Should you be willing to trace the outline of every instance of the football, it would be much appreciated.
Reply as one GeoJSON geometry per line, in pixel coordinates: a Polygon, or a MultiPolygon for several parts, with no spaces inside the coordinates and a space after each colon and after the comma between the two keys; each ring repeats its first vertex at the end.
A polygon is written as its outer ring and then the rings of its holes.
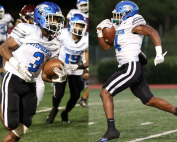
{"type": "Polygon", "coordinates": [[[55,72],[53,71],[55,67],[60,68],[58,69],[62,70],[60,66],[60,64],[64,65],[64,64],[61,60],[55,59],[51,59],[53,60],[49,60],[44,66],[43,70],[45,74],[47,77],[47,78],[51,79],[52,77],[56,76],[55,72]]]}
{"type": "Polygon", "coordinates": [[[104,28],[102,32],[103,33],[103,37],[108,44],[111,45],[113,44],[115,38],[115,34],[116,32],[114,26],[110,27],[112,28],[104,28]]]}

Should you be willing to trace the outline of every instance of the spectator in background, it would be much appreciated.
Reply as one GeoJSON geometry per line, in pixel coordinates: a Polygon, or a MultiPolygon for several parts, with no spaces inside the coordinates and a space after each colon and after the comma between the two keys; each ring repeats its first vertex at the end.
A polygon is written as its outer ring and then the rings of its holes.
{"type": "MultiPolygon", "coordinates": [[[[1,5],[0,6],[0,46],[7,38],[7,32],[8,28],[13,27],[13,26],[12,22],[14,21],[11,15],[10,14],[6,14],[5,11],[4,7],[1,5]]],[[[3,59],[1,55],[0,56],[0,76],[2,80],[3,74],[3,59]]]]}

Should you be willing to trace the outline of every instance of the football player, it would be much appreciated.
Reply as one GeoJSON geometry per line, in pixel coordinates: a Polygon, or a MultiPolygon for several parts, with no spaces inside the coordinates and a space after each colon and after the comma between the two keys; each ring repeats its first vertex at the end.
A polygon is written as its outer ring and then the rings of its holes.
{"type": "MultiPolygon", "coordinates": [[[[25,5],[21,10],[19,14],[20,18],[21,19],[17,19],[17,20],[14,27],[8,29],[8,34],[9,36],[11,32],[16,25],[20,23],[25,23],[34,24],[34,11],[36,7],[35,5],[25,5]]],[[[39,76],[36,79],[36,89],[37,87],[36,91],[37,97],[38,98],[37,105],[38,107],[40,100],[41,102],[44,92],[45,86],[41,76],[42,72],[41,72],[39,76]]]]}
{"type": "MultiPolygon", "coordinates": [[[[78,98],[79,99],[83,84],[83,83],[81,79],[83,73],[83,69],[87,68],[88,66],[88,61],[86,57],[85,59],[85,55],[88,54],[88,33],[86,33],[87,22],[85,17],[83,15],[79,14],[74,14],[70,19],[70,28],[66,28],[62,29],[61,34],[58,38],[62,45],[60,51],[59,60],[62,60],[66,65],[68,75],[67,78],[69,82],[70,94],[70,98],[65,109],[61,114],[62,122],[65,123],[69,123],[68,117],[68,113],[72,110],[77,102],[78,98]],[[80,63],[83,62],[82,66],[80,63]]],[[[64,93],[67,81],[60,83],[55,83],[54,86],[53,107],[46,121],[49,123],[53,123],[55,117],[58,112],[58,107],[62,98],[64,95],[64,93]]]]}
{"type": "Polygon", "coordinates": [[[86,19],[87,21],[87,28],[86,32],[90,31],[89,30],[89,0],[77,0],[76,7],[79,9],[71,9],[67,15],[67,19],[66,26],[67,27],[69,28],[70,24],[69,26],[69,20],[72,15],[76,13],[82,14],[86,19]]]}
{"type": "Polygon", "coordinates": [[[21,10],[19,14],[20,18],[21,19],[17,19],[14,26],[8,29],[8,34],[10,34],[13,29],[17,24],[22,23],[26,23],[33,24],[34,22],[34,9],[37,7],[34,5],[24,5],[24,6],[21,10]]]}
{"type": "MultiPolygon", "coordinates": [[[[72,15],[76,13],[82,14],[86,19],[87,21],[87,28],[86,32],[89,32],[89,0],[77,0],[77,1],[76,5],[77,9],[71,9],[67,15],[67,19],[66,26],[67,27],[71,26],[69,24],[69,20],[72,15]]],[[[78,103],[83,106],[86,107],[88,107],[87,101],[86,103],[89,94],[88,93],[88,88],[85,93],[84,98],[81,98],[78,103]]],[[[86,83],[84,84],[88,84],[88,80],[84,78],[83,79],[83,84],[86,83]]]]}
{"type": "Polygon", "coordinates": [[[155,97],[151,92],[149,87],[144,77],[143,63],[146,63],[146,58],[139,58],[141,52],[141,48],[143,36],[150,36],[154,44],[156,52],[156,56],[154,60],[155,66],[163,62],[164,60],[164,55],[162,52],[161,40],[158,33],[155,29],[151,27],[146,25],[146,22],[143,17],[139,14],[139,10],[138,6],[134,3],[130,1],[123,1],[118,3],[113,11],[113,16],[112,20],[113,24],[107,19],[101,22],[97,27],[98,40],[102,50],[105,51],[114,46],[116,54],[117,60],[121,69],[121,71],[114,73],[104,84],[100,93],[101,98],[103,103],[104,109],[107,119],[108,127],[107,131],[102,138],[96,142],[106,142],[112,139],[119,138],[120,134],[115,127],[114,120],[114,111],[113,98],[115,95],[129,87],[134,95],[140,99],[142,103],[148,106],[152,106],[157,108],[171,113],[177,115],[177,108],[166,101],[160,98],[155,97]],[[114,26],[116,31],[115,37],[114,44],[110,45],[106,43],[103,37],[102,29],[106,27],[110,28],[114,26]]]}
{"type": "MultiPolygon", "coordinates": [[[[12,26],[13,19],[10,14],[5,14],[5,10],[3,6],[1,4],[0,7],[0,46],[7,38],[7,34],[6,36],[8,28],[12,27],[13,25],[12,26]]],[[[3,59],[1,55],[0,56],[0,76],[2,80],[3,74],[3,59]]]]}
{"type": "MultiPolygon", "coordinates": [[[[58,54],[60,49],[60,44],[56,38],[50,41],[49,40],[50,35],[55,33],[59,33],[62,27],[64,27],[64,17],[58,5],[49,2],[48,4],[39,4],[34,11],[34,19],[35,25],[31,24],[23,23],[19,23],[12,31],[10,36],[0,47],[0,53],[6,60],[5,67],[6,73],[2,81],[1,98],[1,103],[0,107],[1,111],[0,115],[1,121],[4,126],[4,128],[10,131],[3,139],[3,142],[16,142],[20,140],[21,136],[25,134],[30,126],[32,122],[32,118],[36,111],[37,104],[36,89],[35,79],[37,78],[43,68],[44,64],[49,60],[53,58],[58,58],[58,54]]],[[[54,72],[58,75],[58,78],[54,78],[50,79],[46,77],[46,76],[43,72],[42,77],[43,80],[49,82],[62,82],[66,80],[67,73],[65,67],[61,65],[62,70],[57,69],[59,68],[54,68],[54,72]]]]}

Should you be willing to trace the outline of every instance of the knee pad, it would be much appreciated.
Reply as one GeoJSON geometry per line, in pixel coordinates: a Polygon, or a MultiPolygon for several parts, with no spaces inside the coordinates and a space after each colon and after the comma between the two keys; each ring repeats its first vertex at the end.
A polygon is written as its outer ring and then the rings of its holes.
{"type": "Polygon", "coordinates": [[[17,136],[20,137],[26,133],[28,129],[24,124],[20,123],[19,123],[18,127],[14,130],[11,131],[17,136]]]}

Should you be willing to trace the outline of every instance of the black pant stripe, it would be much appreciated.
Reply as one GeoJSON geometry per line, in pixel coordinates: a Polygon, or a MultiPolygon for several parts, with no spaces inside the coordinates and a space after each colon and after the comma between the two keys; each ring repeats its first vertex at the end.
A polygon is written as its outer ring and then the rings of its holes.
{"type": "Polygon", "coordinates": [[[117,84],[112,90],[110,90],[111,95],[117,88],[118,88],[122,86],[128,82],[134,77],[136,70],[136,62],[131,62],[134,64],[132,68],[133,69],[129,76],[125,77],[127,78],[121,79],[123,80],[118,83],[117,84]]]}
{"type": "Polygon", "coordinates": [[[129,62],[128,68],[125,74],[121,74],[123,75],[117,77],[112,81],[111,81],[107,87],[105,89],[109,91],[118,84],[120,80],[123,80],[121,79],[128,77],[126,76],[132,75],[130,73],[132,72],[132,68],[133,62],[129,62]]]}
{"type": "Polygon", "coordinates": [[[8,71],[4,76],[3,80],[2,81],[2,90],[1,88],[2,94],[2,109],[1,107],[3,116],[4,118],[5,104],[5,96],[6,98],[5,89],[5,85],[8,77],[10,73],[8,71]]]}

